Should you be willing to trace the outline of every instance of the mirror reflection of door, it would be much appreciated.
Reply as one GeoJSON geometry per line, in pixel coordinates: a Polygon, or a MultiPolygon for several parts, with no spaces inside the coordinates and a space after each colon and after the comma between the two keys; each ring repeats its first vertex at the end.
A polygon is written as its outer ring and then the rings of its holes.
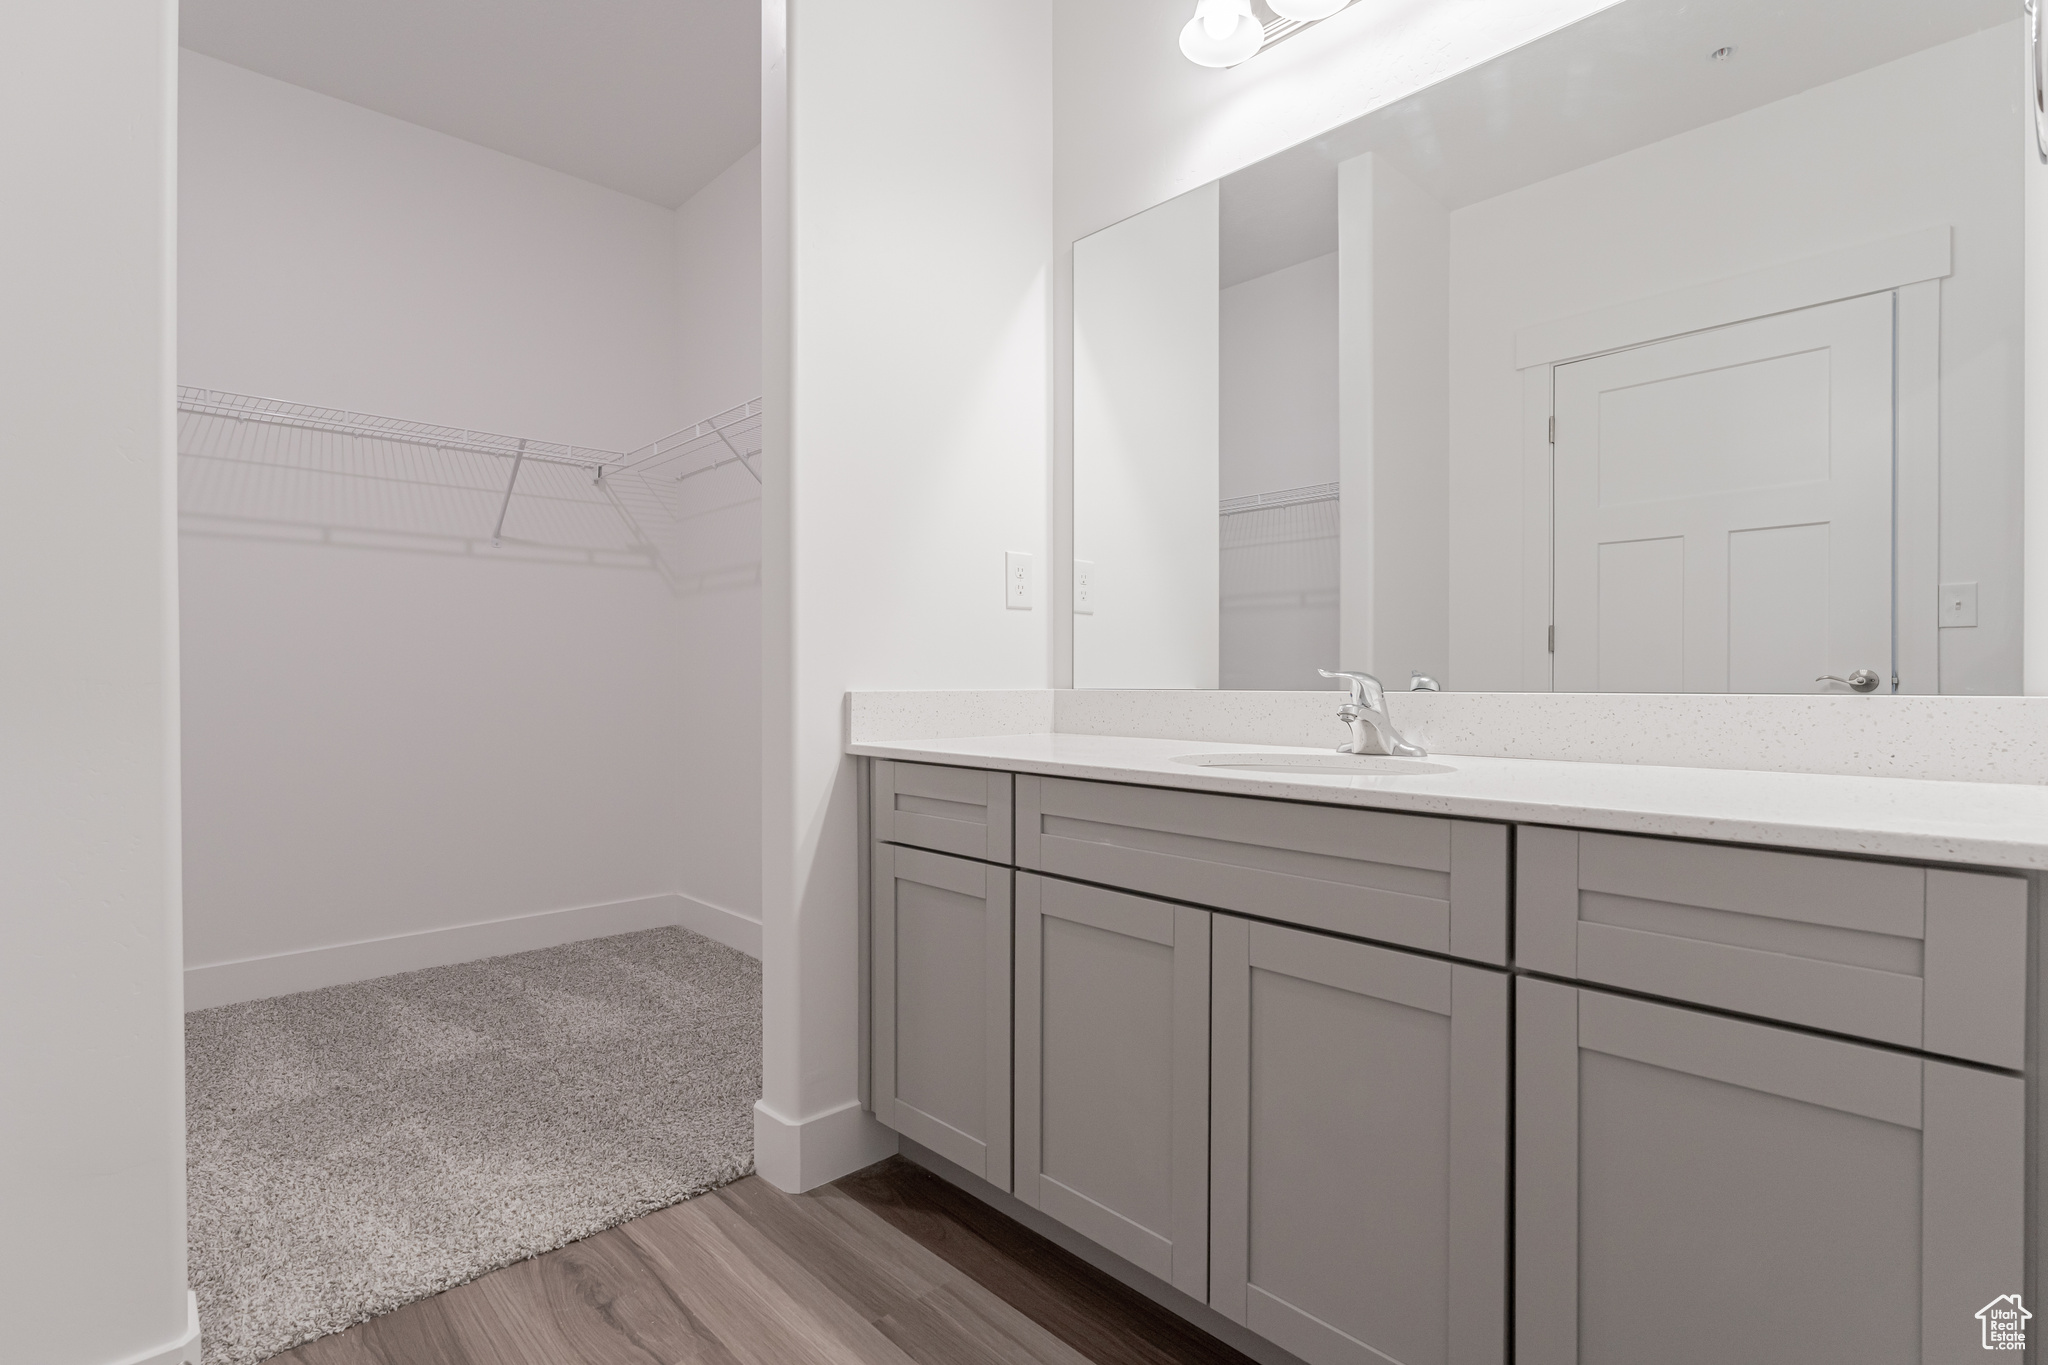
{"type": "Polygon", "coordinates": [[[1726,326],[1555,367],[1554,550],[1555,687],[1560,691],[1797,693],[1825,690],[1815,679],[1868,668],[1889,681],[1893,657],[1892,521],[1894,392],[1894,295],[1883,293],[1726,326]]]}

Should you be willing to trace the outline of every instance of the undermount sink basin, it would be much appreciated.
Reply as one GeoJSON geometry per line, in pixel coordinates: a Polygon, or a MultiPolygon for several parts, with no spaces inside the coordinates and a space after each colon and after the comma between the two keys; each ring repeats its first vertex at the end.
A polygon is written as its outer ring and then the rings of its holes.
{"type": "Polygon", "coordinates": [[[1175,762],[1208,768],[1218,768],[1238,772],[1330,776],[1417,777],[1453,773],[1455,767],[1421,759],[1336,753],[1318,754],[1223,753],[1177,756],[1175,762]]]}

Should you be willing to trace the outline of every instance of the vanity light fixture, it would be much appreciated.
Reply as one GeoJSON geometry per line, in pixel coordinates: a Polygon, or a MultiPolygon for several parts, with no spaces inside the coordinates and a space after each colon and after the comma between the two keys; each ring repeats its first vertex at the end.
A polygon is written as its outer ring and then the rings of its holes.
{"type": "Polygon", "coordinates": [[[1332,16],[1346,7],[1351,0],[1266,0],[1269,6],[1280,18],[1302,24],[1313,23],[1332,16]]]}
{"type": "Polygon", "coordinates": [[[1194,16],[1183,29],[1180,36],[1180,49],[1190,61],[1206,67],[1219,68],[1234,66],[1254,55],[1265,42],[1264,28],[1253,15],[1250,0],[1197,0],[1194,16]]]}
{"type": "Polygon", "coordinates": [[[1197,0],[1195,16],[1181,32],[1181,50],[1192,62],[1214,68],[1235,66],[1263,50],[1347,8],[1352,0],[1261,0],[1255,5],[1254,0],[1197,0]]]}

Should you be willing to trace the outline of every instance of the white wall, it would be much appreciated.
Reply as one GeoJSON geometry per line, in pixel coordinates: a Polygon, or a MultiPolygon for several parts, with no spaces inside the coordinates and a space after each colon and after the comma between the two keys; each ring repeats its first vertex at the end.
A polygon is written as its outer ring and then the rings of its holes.
{"type": "MultiPolygon", "coordinates": [[[[1228,286],[1221,292],[1221,494],[1225,500],[1337,482],[1338,261],[1334,251],[1228,286]]],[[[1338,505],[1328,500],[1234,511],[1220,518],[1219,686],[1233,691],[1324,687],[1316,672],[1338,660],[1338,505]]]]}
{"type": "Polygon", "coordinates": [[[676,210],[677,296],[680,321],[677,359],[678,407],[688,423],[760,396],[762,319],[761,304],[761,149],[756,146],[676,210]]]}
{"type": "Polygon", "coordinates": [[[172,211],[175,7],[155,0],[80,0],[10,8],[0,51],[0,168],[11,207],[0,223],[0,611],[0,1172],[0,1355],[41,1365],[198,1359],[175,1353],[192,1327],[185,1284],[184,1149],[179,977],[178,700],[171,429],[172,211]]]}
{"type": "MultiPolygon", "coordinates": [[[[582,488],[525,472],[498,552],[488,542],[502,465],[481,471],[486,490],[465,502],[415,453],[370,477],[317,477],[188,460],[181,582],[185,646],[187,962],[196,968],[266,958],[271,965],[212,973],[238,995],[319,983],[292,953],[663,895],[683,885],[685,807],[676,776],[689,697],[712,687],[688,660],[683,627],[716,590],[602,548],[618,521],[568,521],[560,498],[582,488]]],[[[183,56],[179,380],[188,384],[598,447],[631,448],[704,414],[679,408],[678,258],[703,261],[714,248],[680,244],[674,212],[192,53],[183,56]]],[[[729,872],[701,884],[744,907],[746,877],[729,872]]]]}
{"type": "MultiPolygon", "coordinates": [[[[759,921],[761,877],[761,484],[730,468],[685,484],[685,521],[676,551],[680,650],[680,733],[677,888],[692,900],[759,921]]],[[[700,420],[761,395],[761,153],[757,147],[678,208],[677,217],[680,408],[685,423],[700,420]]]]}
{"type": "Polygon", "coordinates": [[[1339,164],[1339,458],[1343,488],[1341,545],[1340,644],[1345,670],[1370,672],[1400,690],[1417,671],[1451,687],[1448,652],[1448,480],[1447,476],[1449,225],[1447,211],[1388,159],[1370,153],[1339,164]]]}
{"type": "Polygon", "coordinates": [[[1331,252],[1228,287],[1221,291],[1221,499],[1229,499],[1337,481],[1338,257],[1331,252]]]}
{"type": "Polygon", "coordinates": [[[1522,327],[1942,224],[1954,227],[1955,274],[1942,282],[1942,580],[1979,582],[1979,627],[1941,631],[1943,692],[2007,693],[2020,690],[2020,401],[2022,182],[2012,136],[2014,25],[1971,36],[1451,214],[1452,672],[1464,691],[1520,688],[1522,504],[1549,491],[1522,487],[1522,386],[1513,364],[1513,333],[1522,327]]]}
{"type": "Polygon", "coordinates": [[[764,518],[764,1097],[757,1112],[756,1157],[762,1174],[783,1188],[806,1188],[865,1164],[894,1141],[858,1109],[857,837],[853,763],[841,754],[845,692],[852,688],[1044,687],[1047,612],[1004,608],[1003,552],[1029,549],[1044,565],[1048,263],[1053,232],[1050,0],[959,0],[942,6],[907,0],[768,0],[764,7],[764,331],[768,425],[764,518]]]}
{"type": "Polygon", "coordinates": [[[1218,684],[1219,547],[1217,529],[1220,394],[1219,189],[1212,183],[1075,244],[1074,388],[1074,555],[1093,565],[1092,610],[1074,617],[1075,685],[1097,687],[1215,688],[1218,684]]]}
{"type": "Polygon", "coordinates": [[[182,53],[180,381],[583,445],[627,449],[677,427],[674,211],[194,53],[182,53]]]}

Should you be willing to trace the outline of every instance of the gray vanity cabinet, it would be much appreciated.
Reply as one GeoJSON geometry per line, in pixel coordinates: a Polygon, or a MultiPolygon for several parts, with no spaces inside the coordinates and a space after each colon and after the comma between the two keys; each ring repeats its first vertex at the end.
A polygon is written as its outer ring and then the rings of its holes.
{"type": "Polygon", "coordinates": [[[1016,1196],[1198,1300],[1207,1296],[1210,915],[1207,911],[1019,872],[1016,911],[1016,1196]]]}
{"type": "Polygon", "coordinates": [[[1981,1359],[1979,1311],[2025,1289],[2027,883],[2011,875],[1582,830],[1498,824],[1099,782],[879,761],[873,770],[872,1091],[880,1120],[1313,1365],[1792,1365],[1981,1359]]]}
{"type": "Polygon", "coordinates": [[[1516,1365],[1683,1365],[1946,1362],[1981,1358],[1979,1309],[2023,1288],[2023,1082],[2019,1077],[1683,1008],[1523,977],[1516,987],[1516,1365]]]}
{"type": "Polygon", "coordinates": [[[881,1122],[1001,1188],[1011,1188],[1011,1031],[1012,874],[1010,869],[915,849],[876,844],[873,855],[873,906],[871,1051],[874,1110],[881,1122]]]}
{"type": "Polygon", "coordinates": [[[1313,1365],[1361,1365],[1395,1359],[1406,1365],[1498,1365],[1505,1357],[1509,979],[1504,973],[1219,914],[1214,921],[1211,1306],[1313,1365]]]}

